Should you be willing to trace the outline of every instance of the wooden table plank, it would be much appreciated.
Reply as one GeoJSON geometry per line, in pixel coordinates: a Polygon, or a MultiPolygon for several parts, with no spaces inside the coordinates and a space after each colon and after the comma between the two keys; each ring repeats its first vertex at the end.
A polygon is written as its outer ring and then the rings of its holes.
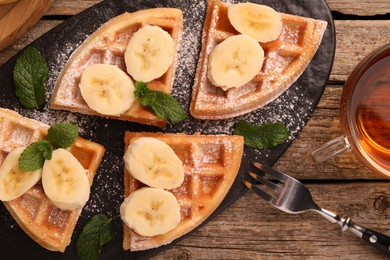
{"type": "Polygon", "coordinates": [[[14,3],[4,5],[0,3],[0,28],[2,28],[0,31],[0,51],[9,46],[13,43],[24,34],[29,29],[39,21],[43,15],[50,7],[53,1],[54,0],[20,0],[14,3]]]}
{"type": "MultiPolygon", "coordinates": [[[[229,259],[277,259],[282,258],[307,259],[315,259],[327,257],[334,259],[384,259],[383,254],[373,249],[360,239],[348,231],[343,233],[338,225],[330,223],[319,215],[315,213],[293,214],[288,214],[278,210],[260,199],[252,192],[248,192],[225,211],[192,235],[180,242],[171,249],[163,252],[153,259],[226,259],[227,255],[229,259]]],[[[315,184],[307,185],[316,201],[320,206],[349,216],[358,224],[389,234],[390,215],[390,200],[389,183],[361,183],[332,184],[315,184]]]]}
{"type": "MultiPolygon", "coordinates": [[[[336,20],[336,57],[329,83],[311,119],[291,146],[274,167],[302,180],[310,180],[308,186],[319,205],[351,216],[355,222],[390,235],[389,225],[390,183],[378,175],[371,172],[359,163],[351,153],[345,153],[325,163],[315,163],[311,160],[310,152],[321,144],[340,135],[339,118],[339,102],[343,83],[356,64],[367,54],[377,47],[389,42],[390,28],[390,20],[380,20],[385,16],[371,17],[378,20],[368,20],[370,16],[390,13],[390,0],[327,0],[331,9],[340,20],[336,20]],[[342,16],[342,14],[350,14],[358,16],[342,16]]],[[[277,259],[283,258],[294,259],[385,259],[385,257],[348,232],[342,233],[337,225],[331,224],[315,213],[307,213],[299,215],[290,215],[279,211],[256,197],[252,192],[248,193],[220,215],[196,232],[176,245],[158,255],[155,259],[277,259]]],[[[42,20],[14,45],[0,52],[0,65],[14,55],[22,48],[41,35],[62,22],[58,19],[73,15],[101,1],[99,0],[55,0],[53,5],[46,14],[50,19],[42,20]]]]}
{"type": "Polygon", "coordinates": [[[348,1],[342,0],[326,0],[331,10],[339,12],[343,14],[366,16],[381,15],[385,14],[390,13],[390,1],[386,0],[346,0],[348,1]]]}
{"type": "Polygon", "coordinates": [[[63,22],[62,20],[41,20],[41,21],[37,23],[34,27],[27,31],[27,33],[18,40],[11,46],[7,48],[0,52],[0,66],[13,56],[23,48],[42,35],[51,29],[63,22]]]}
{"type": "Polygon", "coordinates": [[[363,179],[383,179],[382,176],[373,173],[361,164],[355,157],[352,152],[346,152],[335,157],[325,162],[314,162],[311,156],[311,152],[325,143],[342,135],[340,127],[339,112],[339,105],[342,89],[342,85],[328,85],[325,90],[321,99],[311,118],[298,137],[275,165],[276,168],[293,176],[299,179],[330,179],[334,180],[363,179]]]}
{"type": "Polygon", "coordinates": [[[374,49],[383,45],[389,43],[390,27],[390,20],[345,20],[347,21],[339,20],[335,20],[336,34],[336,56],[332,72],[329,80],[341,81],[345,81],[347,77],[360,60],[374,49]]]}
{"type": "MultiPolygon", "coordinates": [[[[351,14],[363,16],[370,16],[374,15],[390,13],[390,1],[386,0],[351,0],[347,1],[341,0],[326,0],[331,10],[339,12],[343,14],[351,14]]],[[[46,14],[49,15],[72,15],[76,14],[89,7],[102,1],[100,0],[85,0],[81,1],[75,0],[55,0],[53,5],[46,14]]]]}

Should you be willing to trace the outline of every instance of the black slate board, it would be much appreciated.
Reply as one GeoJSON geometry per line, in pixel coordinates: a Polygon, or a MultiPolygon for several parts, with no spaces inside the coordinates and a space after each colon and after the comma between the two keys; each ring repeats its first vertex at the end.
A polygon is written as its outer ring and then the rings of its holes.
{"type": "MultiPolygon", "coordinates": [[[[14,94],[12,79],[12,72],[17,54],[0,68],[0,106],[18,111],[23,115],[48,123],[56,123],[64,119],[80,125],[80,135],[104,145],[107,151],[92,187],[90,200],[84,209],[75,229],[72,240],[65,253],[51,252],[40,247],[21,230],[1,203],[0,208],[0,259],[76,259],[76,242],[82,228],[90,217],[98,213],[103,213],[113,218],[114,232],[114,239],[102,249],[101,259],[122,259],[147,258],[164,250],[170,245],[142,252],[131,252],[122,250],[122,222],[119,215],[119,206],[123,199],[123,131],[160,131],[158,128],[127,122],[50,110],[47,105],[40,111],[28,111],[20,107],[14,94]]],[[[335,34],[333,21],[329,8],[324,0],[259,0],[254,2],[269,5],[278,11],[325,20],[329,23],[319,50],[306,70],[294,85],[275,101],[263,108],[243,116],[228,120],[214,121],[205,121],[195,120],[189,115],[183,124],[168,124],[163,132],[176,132],[214,134],[222,133],[231,134],[235,122],[243,118],[257,124],[269,122],[284,122],[288,127],[292,135],[288,142],[271,150],[261,151],[245,148],[243,162],[238,176],[229,193],[218,209],[206,222],[218,214],[245,193],[246,189],[241,183],[242,176],[249,168],[250,161],[259,161],[272,166],[288,147],[309,119],[325,88],[333,63],[335,47],[335,34]]],[[[184,22],[184,39],[179,68],[178,68],[173,93],[188,112],[192,85],[194,80],[197,58],[200,50],[201,32],[206,10],[206,1],[144,0],[108,0],[100,3],[66,21],[42,36],[31,44],[40,50],[48,62],[51,74],[47,84],[48,91],[47,102],[50,98],[51,91],[59,73],[69,56],[92,32],[109,19],[126,11],[131,12],[142,9],[160,7],[175,7],[183,10],[184,22]]]]}

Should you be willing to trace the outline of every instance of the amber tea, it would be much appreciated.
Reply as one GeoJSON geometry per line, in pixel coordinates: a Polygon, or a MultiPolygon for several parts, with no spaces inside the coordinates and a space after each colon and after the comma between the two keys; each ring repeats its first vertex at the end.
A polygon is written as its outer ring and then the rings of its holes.
{"type": "Polygon", "coordinates": [[[384,46],[375,50],[363,59],[352,72],[345,83],[341,97],[340,106],[340,122],[344,135],[330,141],[311,153],[315,161],[325,161],[342,152],[348,150],[352,150],[357,157],[369,168],[374,171],[385,175],[390,178],[390,43],[384,46]]]}
{"type": "Polygon", "coordinates": [[[365,71],[355,86],[354,93],[351,102],[351,110],[352,114],[356,114],[356,130],[357,128],[356,138],[359,144],[369,157],[384,168],[390,169],[390,55],[377,61],[365,71]]]}
{"type": "Polygon", "coordinates": [[[351,143],[355,153],[365,163],[374,170],[377,170],[390,176],[390,45],[378,52],[374,52],[365,59],[360,64],[352,73],[349,77],[344,87],[342,96],[341,107],[341,123],[349,139],[353,139],[351,143]]]}

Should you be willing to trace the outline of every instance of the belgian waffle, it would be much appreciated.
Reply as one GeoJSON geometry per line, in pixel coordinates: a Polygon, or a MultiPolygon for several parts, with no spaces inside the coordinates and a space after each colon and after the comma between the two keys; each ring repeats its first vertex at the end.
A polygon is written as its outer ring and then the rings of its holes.
{"type": "Polygon", "coordinates": [[[81,96],[79,88],[80,79],[83,69],[90,65],[98,63],[112,64],[116,65],[126,72],[126,66],[124,60],[124,54],[129,41],[132,36],[138,29],[144,25],[155,25],[160,27],[169,33],[173,38],[176,48],[176,53],[174,61],[167,71],[159,78],[147,83],[148,88],[165,92],[169,94],[172,90],[176,67],[178,63],[178,52],[181,42],[181,38],[183,27],[183,20],[181,10],[172,8],[157,8],[142,10],[131,13],[125,13],[114,18],[103,25],[83,42],[71,56],[61,73],[55,85],[51,99],[50,107],[54,109],[71,111],[85,114],[109,117],[120,120],[130,121],[163,127],[167,124],[165,120],[159,118],[147,108],[140,104],[137,99],[131,108],[120,116],[111,116],[103,115],[89,108],[81,96]]]}
{"type": "MultiPolygon", "coordinates": [[[[171,146],[183,163],[185,175],[184,181],[180,187],[170,190],[178,200],[181,210],[181,220],[177,227],[166,234],[149,237],[141,236],[124,224],[124,234],[123,249],[134,251],[144,250],[157,247],[169,243],[173,240],[180,237],[193,229],[203,222],[220,204],[230,188],[236,176],[240,166],[243,150],[243,136],[212,135],[203,135],[197,134],[193,135],[177,134],[150,133],[144,132],[140,133],[130,132],[125,132],[125,151],[131,142],[140,137],[153,137],[157,138],[171,146]]],[[[144,185],[132,177],[125,169],[124,178],[125,196],[144,186],[144,185]]]]}
{"type": "Polygon", "coordinates": [[[207,67],[209,55],[216,45],[230,36],[239,34],[228,21],[227,11],[229,4],[213,0],[208,0],[208,7],[203,29],[202,48],[198,64],[193,88],[190,112],[197,119],[218,119],[229,118],[244,114],[264,106],[275,99],[293,84],[304,71],[319,47],[328,22],[287,14],[282,14],[283,32],[277,40],[266,43],[260,43],[264,50],[265,54],[263,66],[259,74],[251,81],[243,86],[225,91],[212,85],[207,76],[207,67]]]}
{"type": "MultiPolygon", "coordinates": [[[[49,250],[64,252],[66,247],[69,245],[74,228],[82,209],[66,211],[56,208],[45,195],[41,182],[39,182],[23,195],[14,200],[3,203],[7,209],[22,229],[34,240],[43,247],[49,250]]],[[[24,117],[13,111],[5,109],[0,109],[0,164],[3,162],[8,153],[17,147],[25,146],[46,136],[49,126],[40,122],[24,117]]],[[[85,169],[91,185],[97,169],[99,166],[105,150],[103,146],[79,137],[75,143],[68,149],[79,161],[85,169]]]]}

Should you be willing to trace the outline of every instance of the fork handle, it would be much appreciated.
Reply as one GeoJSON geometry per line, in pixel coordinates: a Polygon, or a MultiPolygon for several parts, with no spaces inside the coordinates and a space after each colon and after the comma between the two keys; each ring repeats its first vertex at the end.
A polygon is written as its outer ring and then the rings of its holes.
{"type": "Polygon", "coordinates": [[[373,230],[369,229],[366,228],[356,224],[351,220],[352,219],[348,217],[346,218],[341,218],[342,223],[343,221],[342,231],[348,230],[352,232],[361,238],[365,241],[371,246],[381,251],[387,255],[390,255],[390,237],[388,236],[373,230]]]}
{"type": "Polygon", "coordinates": [[[321,215],[330,221],[330,222],[339,224],[343,232],[344,231],[348,230],[356,235],[361,238],[373,247],[381,251],[387,255],[390,255],[390,237],[381,233],[375,231],[361,226],[354,223],[350,217],[341,217],[334,212],[321,208],[318,211],[321,215]]]}
{"type": "Polygon", "coordinates": [[[390,255],[390,237],[386,235],[380,233],[370,229],[366,229],[363,233],[362,239],[364,240],[368,243],[373,247],[380,250],[385,253],[385,254],[390,255]]]}

